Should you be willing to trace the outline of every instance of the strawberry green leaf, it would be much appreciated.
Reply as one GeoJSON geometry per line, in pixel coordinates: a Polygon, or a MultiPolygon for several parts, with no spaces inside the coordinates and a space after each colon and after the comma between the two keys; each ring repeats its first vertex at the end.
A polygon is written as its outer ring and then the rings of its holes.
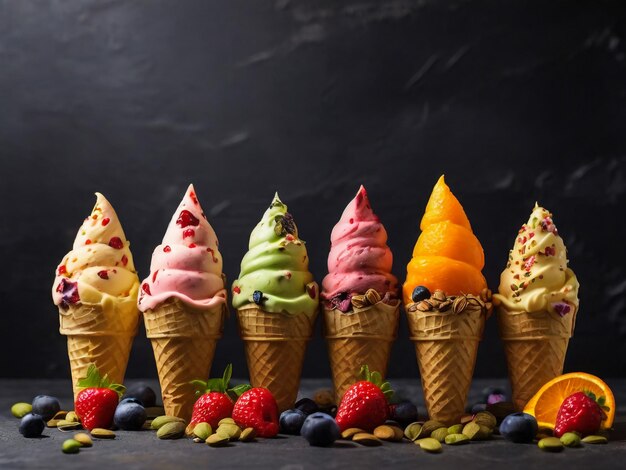
{"type": "Polygon", "coordinates": [[[384,391],[383,393],[388,402],[391,400],[394,394],[394,391],[392,390],[386,390],[388,391],[384,391]]]}
{"type": "Polygon", "coordinates": [[[232,363],[229,363],[226,367],[224,371],[222,381],[223,379],[223,385],[224,391],[227,389],[232,376],[232,363]]]}
{"type": "Polygon", "coordinates": [[[108,388],[117,392],[120,397],[122,396],[126,389],[123,385],[112,383],[106,374],[103,378],[94,363],[89,365],[86,376],[77,381],[77,386],[82,389],[89,388],[108,388]]]}
{"type": "Polygon", "coordinates": [[[606,397],[604,396],[602,396],[597,399],[597,402],[601,407],[605,405],[606,401],[606,397]]]}
{"type": "Polygon", "coordinates": [[[381,387],[383,381],[382,379],[382,375],[377,371],[375,371],[371,373],[371,377],[370,381],[379,387],[381,387]]]}
{"type": "Polygon", "coordinates": [[[126,390],[126,388],[124,385],[118,384],[110,384],[109,388],[115,391],[118,395],[121,398],[124,394],[126,390]]]}
{"type": "Polygon", "coordinates": [[[363,380],[367,381],[371,381],[371,374],[368,365],[362,365],[361,369],[359,374],[362,379],[363,380]]]}
{"type": "Polygon", "coordinates": [[[222,393],[226,391],[224,388],[222,378],[212,378],[214,379],[209,379],[206,383],[207,387],[206,388],[205,393],[214,392],[220,392],[222,393]]]}

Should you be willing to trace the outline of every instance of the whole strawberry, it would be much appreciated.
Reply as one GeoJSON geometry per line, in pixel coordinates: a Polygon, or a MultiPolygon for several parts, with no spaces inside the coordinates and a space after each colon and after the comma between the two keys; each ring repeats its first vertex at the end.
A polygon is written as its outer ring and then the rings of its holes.
{"type": "Polygon", "coordinates": [[[111,383],[107,376],[102,377],[94,364],[91,364],[88,369],[86,377],[81,379],[77,382],[78,387],[84,388],[77,395],[75,401],[75,411],[85,429],[90,430],[97,428],[108,428],[112,425],[114,414],[120,398],[126,389],[123,385],[115,384],[111,383]]]}
{"type": "Polygon", "coordinates": [[[368,366],[363,366],[361,370],[361,374],[365,379],[354,384],[347,390],[342,399],[336,415],[336,420],[341,431],[350,428],[358,428],[370,432],[376,427],[383,424],[388,418],[389,414],[388,399],[393,393],[388,382],[383,383],[381,375],[377,372],[370,373],[368,366]]]}
{"type": "Polygon", "coordinates": [[[222,378],[210,379],[206,381],[197,380],[191,381],[197,388],[200,396],[194,404],[191,420],[188,428],[192,431],[196,424],[203,422],[209,423],[214,430],[217,427],[220,420],[224,418],[231,417],[233,411],[234,403],[231,396],[237,397],[246,390],[250,389],[250,385],[240,385],[231,389],[228,388],[232,373],[232,364],[228,364],[223,374],[222,378]]]}
{"type": "Polygon", "coordinates": [[[279,429],[279,424],[278,407],[276,401],[271,393],[268,389],[259,387],[250,389],[241,395],[234,406],[232,417],[241,428],[251,427],[255,429],[258,436],[267,438],[277,436],[279,429]]]}
{"type": "Polygon", "coordinates": [[[566,398],[561,405],[557,414],[554,432],[555,437],[560,437],[567,432],[577,432],[584,436],[596,433],[600,429],[602,421],[606,416],[603,410],[605,400],[604,396],[597,399],[593,393],[585,391],[575,393],[566,398]]]}

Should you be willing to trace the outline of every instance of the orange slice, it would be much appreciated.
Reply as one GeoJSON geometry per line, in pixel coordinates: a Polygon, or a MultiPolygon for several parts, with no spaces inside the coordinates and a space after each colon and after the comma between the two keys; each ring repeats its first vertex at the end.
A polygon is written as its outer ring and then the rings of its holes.
{"type": "Polygon", "coordinates": [[[540,427],[553,429],[556,421],[558,410],[565,399],[576,392],[589,391],[595,394],[598,398],[604,395],[605,401],[607,418],[602,423],[602,427],[606,429],[611,428],[615,415],[615,402],[613,393],[606,383],[596,376],[582,372],[575,372],[559,376],[544,384],[526,405],[523,411],[534,416],[537,420],[540,427]]]}

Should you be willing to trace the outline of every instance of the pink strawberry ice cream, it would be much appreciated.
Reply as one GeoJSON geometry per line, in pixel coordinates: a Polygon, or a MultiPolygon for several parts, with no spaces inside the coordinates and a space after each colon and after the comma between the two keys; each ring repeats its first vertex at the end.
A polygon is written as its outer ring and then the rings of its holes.
{"type": "Polygon", "coordinates": [[[362,295],[369,289],[375,289],[382,297],[397,298],[398,280],[391,272],[393,257],[391,251],[387,245],[387,232],[372,210],[365,188],[361,185],[355,197],[344,210],[340,220],[335,226],[331,234],[331,248],[328,260],[329,273],[323,280],[321,297],[334,307],[346,312],[350,307],[350,298],[354,295],[362,295]]]}
{"type": "Polygon", "coordinates": [[[208,309],[226,301],[226,292],[224,278],[222,272],[222,258],[218,248],[218,242],[215,232],[207,220],[196,196],[193,185],[190,185],[184,197],[172,218],[163,239],[162,244],[156,247],[152,256],[150,275],[142,282],[138,302],[139,309],[143,312],[150,309],[154,309],[169,298],[177,298],[192,308],[208,309]]]}

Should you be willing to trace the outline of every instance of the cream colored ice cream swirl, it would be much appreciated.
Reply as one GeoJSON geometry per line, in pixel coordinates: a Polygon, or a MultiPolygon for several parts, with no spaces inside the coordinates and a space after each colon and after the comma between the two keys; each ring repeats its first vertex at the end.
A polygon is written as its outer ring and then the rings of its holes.
{"type": "Polygon", "coordinates": [[[71,305],[77,304],[90,305],[99,305],[103,308],[124,307],[128,304],[136,303],[139,281],[134,265],[129,242],[126,238],[118,218],[112,206],[102,194],[96,193],[97,200],[90,216],[85,219],[77,234],[72,249],[63,259],[57,270],[52,292],[54,304],[66,309],[71,305]]]}
{"type": "Polygon", "coordinates": [[[503,305],[507,311],[523,311],[527,312],[550,311],[555,312],[562,316],[575,313],[579,307],[578,292],[579,284],[574,273],[568,266],[567,254],[565,246],[552,219],[552,213],[536,204],[527,223],[520,229],[513,248],[510,252],[506,268],[501,275],[499,293],[494,295],[494,303],[503,305]]]}

